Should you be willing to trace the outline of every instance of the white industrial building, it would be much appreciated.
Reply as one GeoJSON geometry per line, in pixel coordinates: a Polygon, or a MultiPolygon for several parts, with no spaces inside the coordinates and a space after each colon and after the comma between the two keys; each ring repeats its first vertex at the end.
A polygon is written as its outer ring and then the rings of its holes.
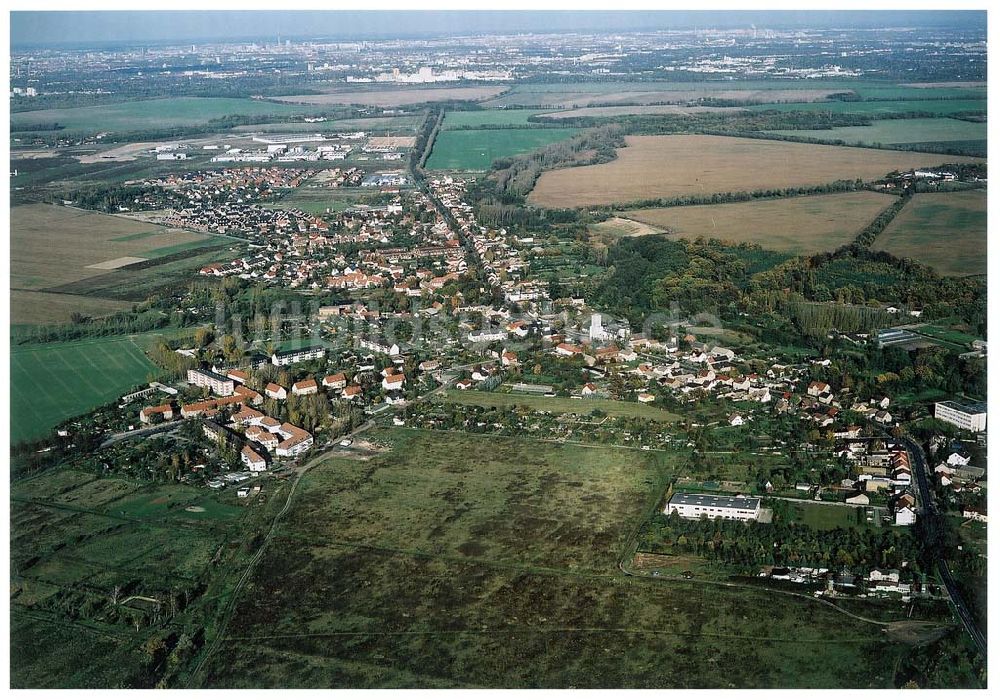
{"type": "Polygon", "coordinates": [[[759,498],[739,496],[724,496],[705,494],[677,493],[672,496],[664,509],[664,513],[668,515],[675,512],[683,518],[696,519],[705,516],[710,519],[718,518],[742,520],[758,520],[761,511],[759,498]]]}
{"type": "Polygon", "coordinates": [[[963,404],[953,401],[935,402],[935,418],[972,432],[982,432],[986,430],[986,403],[982,402],[963,404]]]}

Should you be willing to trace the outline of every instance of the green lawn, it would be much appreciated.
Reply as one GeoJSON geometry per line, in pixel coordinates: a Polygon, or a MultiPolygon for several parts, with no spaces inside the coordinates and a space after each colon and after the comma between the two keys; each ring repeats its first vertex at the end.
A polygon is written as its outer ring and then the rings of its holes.
{"type": "Polygon", "coordinates": [[[443,125],[443,129],[468,128],[496,126],[529,126],[528,118],[541,112],[539,110],[515,109],[468,111],[452,111],[447,113],[443,125]]]}
{"type": "Polygon", "coordinates": [[[814,502],[793,503],[787,502],[790,506],[790,514],[792,521],[801,524],[814,528],[824,530],[842,527],[853,527],[859,525],[858,514],[863,513],[863,509],[837,505],[831,505],[814,502]]]}
{"type": "Polygon", "coordinates": [[[217,98],[178,97],[75,108],[37,110],[12,113],[11,118],[11,130],[28,129],[33,125],[57,123],[66,128],[63,132],[134,131],[205,124],[212,119],[230,115],[274,115],[311,114],[324,111],[321,107],[314,107],[267,102],[240,98],[217,98]]]}
{"type": "Polygon", "coordinates": [[[454,170],[477,171],[487,170],[495,159],[535,150],[543,146],[572,137],[579,130],[570,128],[528,128],[516,129],[446,130],[440,132],[435,141],[432,153],[426,167],[431,170],[454,170]]]}
{"type": "Polygon", "coordinates": [[[598,409],[612,416],[636,417],[665,422],[671,422],[680,419],[677,415],[651,405],[606,399],[575,399],[564,397],[549,397],[516,393],[500,393],[463,390],[449,390],[440,396],[440,400],[456,403],[492,407],[517,405],[534,410],[558,413],[572,413],[584,415],[598,409]]]}
{"type": "Polygon", "coordinates": [[[11,380],[11,405],[16,408],[11,413],[11,439],[13,443],[44,437],[58,423],[112,400],[134,385],[148,381],[149,376],[159,372],[131,339],[117,337],[75,342],[13,347],[10,360],[11,380]]]}

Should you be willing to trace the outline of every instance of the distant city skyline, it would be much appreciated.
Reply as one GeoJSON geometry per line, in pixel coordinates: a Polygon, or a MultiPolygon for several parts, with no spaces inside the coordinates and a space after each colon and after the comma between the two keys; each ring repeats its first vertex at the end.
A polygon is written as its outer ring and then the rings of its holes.
{"type": "Polygon", "coordinates": [[[11,46],[72,44],[77,45],[138,42],[194,42],[251,40],[357,40],[487,34],[601,32],[627,32],[708,28],[730,29],[757,25],[775,29],[814,28],[960,27],[986,30],[986,12],[975,10],[949,11],[879,11],[538,11],[201,11],[126,11],[10,12],[11,46]]]}

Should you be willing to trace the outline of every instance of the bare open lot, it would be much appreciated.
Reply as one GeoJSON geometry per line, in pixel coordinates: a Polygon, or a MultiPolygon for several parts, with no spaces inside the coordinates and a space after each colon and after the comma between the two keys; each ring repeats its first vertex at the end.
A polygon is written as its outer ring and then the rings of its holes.
{"type": "Polygon", "coordinates": [[[571,207],[742,191],[819,185],[842,179],[876,179],[892,171],[932,166],[947,162],[979,162],[976,158],[785,142],[706,135],[671,135],[667,136],[628,136],[626,148],[618,150],[618,159],[605,164],[561,169],[543,173],[529,197],[531,204],[548,207],[571,207]]]}
{"type": "Polygon", "coordinates": [[[643,209],[626,212],[629,218],[684,238],[706,237],[739,243],[755,243],[767,249],[794,254],[807,254],[833,249],[851,242],[862,229],[896,199],[890,195],[866,191],[714,205],[643,209]]]}
{"type": "Polygon", "coordinates": [[[444,100],[481,100],[493,97],[504,91],[507,86],[479,86],[475,87],[431,88],[394,88],[363,90],[345,90],[315,95],[293,95],[272,98],[275,101],[289,103],[313,105],[360,104],[388,107],[444,100]]]}

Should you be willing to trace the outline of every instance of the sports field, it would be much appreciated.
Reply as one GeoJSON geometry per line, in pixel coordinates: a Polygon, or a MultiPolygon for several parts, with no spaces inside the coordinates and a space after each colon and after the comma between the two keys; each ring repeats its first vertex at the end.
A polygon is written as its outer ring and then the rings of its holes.
{"type": "Polygon", "coordinates": [[[221,98],[178,97],[75,108],[38,110],[11,113],[11,129],[29,128],[33,125],[57,123],[65,127],[65,132],[84,132],[113,131],[126,132],[205,124],[212,119],[230,115],[273,115],[310,114],[322,110],[242,98],[221,98]]]}
{"type": "Polygon", "coordinates": [[[449,170],[480,171],[487,170],[495,159],[527,152],[555,142],[568,139],[579,131],[571,128],[513,128],[509,129],[448,130],[441,131],[435,140],[432,152],[427,164],[428,170],[449,170]]]}
{"type": "Polygon", "coordinates": [[[980,122],[971,122],[949,118],[923,118],[921,119],[889,119],[877,120],[867,126],[840,127],[824,130],[777,130],[769,133],[827,140],[839,140],[849,145],[908,144],[936,142],[946,146],[949,142],[981,140],[985,143],[987,124],[980,122]]]}
{"type": "Polygon", "coordinates": [[[871,248],[886,251],[898,257],[909,258],[933,267],[940,274],[958,276],[982,274],[987,273],[987,195],[984,190],[960,192],[916,194],[876,240],[871,248]]]}
{"type": "Polygon", "coordinates": [[[462,390],[448,390],[434,398],[448,402],[490,407],[507,406],[519,406],[538,411],[557,413],[572,413],[584,415],[598,409],[612,416],[636,417],[665,422],[678,421],[679,416],[659,408],[644,404],[606,399],[574,399],[566,397],[551,397],[514,393],[503,393],[462,390]]]}
{"type": "Polygon", "coordinates": [[[745,589],[732,590],[699,583],[624,576],[618,568],[619,557],[630,556],[630,534],[656,506],[673,465],[665,455],[624,449],[582,448],[527,440],[392,429],[372,436],[392,448],[368,461],[330,458],[302,480],[296,506],[287,514],[242,594],[223,643],[209,663],[203,684],[212,687],[716,687],[721,673],[737,687],[883,687],[892,685],[892,667],[903,648],[885,638],[880,625],[861,623],[817,602],[745,589]]]}
{"type": "Polygon", "coordinates": [[[689,239],[701,236],[739,243],[755,243],[766,249],[799,255],[831,250],[852,242],[859,232],[895,200],[893,196],[866,191],[702,206],[690,206],[632,210],[625,213],[628,218],[665,230],[670,234],[689,239]]]}
{"type": "Polygon", "coordinates": [[[873,179],[882,177],[891,171],[933,166],[946,162],[979,162],[974,158],[787,142],[708,135],[672,135],[668,136],[627,136],[627,148],[619,149],[616,160],[604,164],[560,169],[543,173],[529,197],[530,203],[547,207],[568,207],[682,197],[697,197],[723,192],[734,192],[817,185],[845,179],[873,179]]]}
{"type": "Polygon", "coordinates": [[[13,443],[45,436],[56,424],[116,398],[135,384],[146,382],[159,371],[131,339],[117,337],[74,342],[12,347],[10,363],[11,379],[11,405],[17,408],[11,414],[11,439],[13,443]]]}

